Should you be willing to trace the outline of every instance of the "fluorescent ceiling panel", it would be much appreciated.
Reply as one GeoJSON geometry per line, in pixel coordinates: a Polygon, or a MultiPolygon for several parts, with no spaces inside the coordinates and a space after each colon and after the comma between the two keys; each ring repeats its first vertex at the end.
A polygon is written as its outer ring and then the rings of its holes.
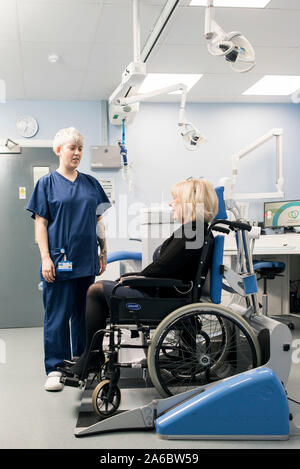
{"type": "MultiPolygon", "coordinates": [[[[269,4],[271,0],[214,0],[214,6],[217,7],[228,7],[249,8],[264,8],[269,4]]],[[[191,6],[207,6],[207,0],[191,0],[190,5],[191,6]]]]}
{"type": "MultiPolygon", "coordinates": [[[[203,74],[168,74],[152,73],[148,73],[144,81],[139,89],[139,94],[146,93],[163,88],[176,84],[185,84],[187,87],[187,92],[199,81],[203,74]]],[[[181,93],[181,90],[170,93],[171,94],[177,94],[181,93]]]]}
{"type": "Polygon", "coordinates": [[[294,92],[300,88],[300,76],[266,75],[251,87],[242,94],[245,95],[269,95],[276,96],[274,95],[282,96],[286,96],[290,95],[294,92]]]}

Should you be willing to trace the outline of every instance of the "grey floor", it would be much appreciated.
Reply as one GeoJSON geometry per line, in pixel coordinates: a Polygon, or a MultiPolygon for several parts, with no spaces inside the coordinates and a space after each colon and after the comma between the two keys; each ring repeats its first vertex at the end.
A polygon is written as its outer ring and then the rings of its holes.
{"type": "MultiPolygon", "coordinates": [[[[43,365],[43,332],[41,328],[29,328],[25,329],[0,329],[0,448],[13,449],[127,449],[131,448],[150,449],[172,449],[179,448],[183,449],[224,448],[228,449],[237,448],[268,448],[293,449],[300,448],[300,435],[281,442],[263,441],[169,441],[158,438],[155,431],[139,432],[135,431],[95,435],[82,438],[75,438],[74,432],[82,395],[82,391],[75,388],[65,387],[61,393],[51,393],[44,391],[43,387],[45,380],[43,365]]],[[[287,388],[288,396],[300,402],[300,353],[295,349],[294,360],[287,388]]],[[[295,341],[294,346],[300,349],[300,320],[293,335],[295,341]]]]}

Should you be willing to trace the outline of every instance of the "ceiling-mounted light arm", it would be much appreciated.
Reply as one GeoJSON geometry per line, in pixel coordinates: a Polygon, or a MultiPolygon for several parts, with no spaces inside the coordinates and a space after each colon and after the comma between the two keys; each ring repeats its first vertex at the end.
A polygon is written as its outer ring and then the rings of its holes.
{"type": "Polygon", "coordinates": [[[133,0],[133,38],[134,58],[134,62],[140,62],[141,60],[140,45],[140,15],[139,4],[139,0],[133,0]]]}
{"type": "Polygon", "coordinates": [[[180,83],[172,85],[146,93],[142,94],[138,94],[127,97],[121,97],[116,99],[116,104],[123,106],[127,106],[144,101],[148,100],[152,98],[177,91],[181,91],[181,99],[178,120],[178,125],[182,126],[186,124],[185,115],[185,108],[187,93],[187,85],[180,83]]]}
{"type": "Polygon", "coordinates": [[[141,61],[146,62],[158,41],[161,35],[165,29],[176,9],[179,5],[179,0],[168,0],[165,5],[160,15],[149,36],[145,43],[141,52],[141,61]]]}
{"type": "MultiPolygon", "coordinates": [[[[110,105],[114,106],[116,103],[116,99],[122,96],[126,97],[137,93],[146,76],[146,65],[145,63],[157,42],[159,37],[171,18],[179,4],[179,0],[168,0],[149,37],[141,53],[140,50],[140,15],[139,0],[132,0],[133,12],[133,61],[127,66],[122,75],[122,81],[110,96],[108,101],[110,105]]],[[[113,122],[113,124],[119,124],[119,120],[113,122]]]]}
{"type": "Polygon", "coordinates": [[[216,34],[216,30],[219,29],[221,33],[222,32],[223,32],[216,22],[215,21],[215,12],[213,2],[213,0],[208,0],[206,9],[205,14],[205,37],[207,40],[211,40],[216,34]]]}
{"type": "Polygon", "coordinates": [[[179,112],[178,119],[178,125],[180,128],[181,134],[183,138],[185,146],[188,150],[193,150],[197,149],[199,145],[205,141],[205,138],[195,126],[190,122],[186,121],[185,114],[185,108],[187,93],[187,85],[179,83],[147,93],[143,94],[139,94],[133,95],[129,97],[123,98],[118,98],[116,102],[120,106],[128,106],[133,105],[142,101],[145,101],[154,97],[173,92],[177,91],[181,91],[181,99],[179,112]]]}
{"type": "Polygon", "coordinates": [[[243,200],[254,199],[279,198],[283,198],[284,194],[283,189],[284,189],[283,166],[283,152],[282,141],[283,129],[272,129],[266,134],[254,142],[243,150],[232,157],[232,177],[230,181],[227,177],[223,179],[223,184],[225,188],[225,192],[224,195],[225,199],[243,200]],[[253,193],[237,194],[233,192],[236,184],[238,173],[238,164],[241,159],[274,137],[276,138],[276,184],[277,192],[267,193],[253,193]]]}
{"type": "Polygon", "coordinates": [[[178,84],[170,85],[170,86],[159,89],[146,93],[137,94],[129,97],[121,97],[116,100],[118,104],[123,106],[133,104],[137,102],[144,101],[160,95],[166,94],[178,91],[182,91],[181,96],[182,96],[181,101],[184,108],[186,99],[187,91],[187,85],[180,83],[178,84]]]}
{"type": "Polygon", "coordinates": [[[251,44],[247,38],[237,31],[226,33],[215,20],[215,12],[213,0],[207,0],[207,5],[205,13],[205,29],[204,33],[205,37],[209,42],[207,47],[210,53],[215,56],[224,56],[227,62],[229,62],[232,69],[237,72],[244,73],[252,70],[255,65],[255,52],[251,44]],[[237,66],[238,64],[242,66],[237,66]]]}
{"type": "MultiPolygon", "coordinates": [[[[181,129],[181,134],[187,147],[194,150],[205,139],[200,133],[190,122],[186,122],[185,117],[185,107],[187,92],[187,86],[181,83],[173,85],[147,93],[137,93],[146,76],[146,64],[141,60],[140,43],[140,23],[139,0],[133,0],[133,28],[134,60],[126,68],[122,75],[122,82],[114,91],[109,98],[109,117],[112,124],[118,125],[132,122],[132,121],[139,109],[139,103],[157,96],[177,91],[181,91],[181,100],[178,119],[178,124],[181,129]]],[[[179,0],[168,0],[165,6],[162,14],[155,26],[155,35],[151,34],[142,53],[144,62],[148,57],[162,31],[179,3],[179,0]]]]}

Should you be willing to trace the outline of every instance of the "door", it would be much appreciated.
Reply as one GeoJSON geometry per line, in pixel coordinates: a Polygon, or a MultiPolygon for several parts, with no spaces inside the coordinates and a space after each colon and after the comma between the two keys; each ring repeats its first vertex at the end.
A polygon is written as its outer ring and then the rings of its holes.
{"type": "Polygon", "coordinates": [[[33,327],[43,325],[43,314],[42,293],[38,288],[40,280],[39,274],[40,266],[40,256],[38,247],[35,241],[35,223],[26,209],[27,204],[34,187],[34,179],[47,171],[51,172],[58,167],[58,159],[51,148],[22,148],[20,154],[0,154],[0,203],[1,225],[0,234],[1,258],[0,267],[0,328],[33,327]]]}

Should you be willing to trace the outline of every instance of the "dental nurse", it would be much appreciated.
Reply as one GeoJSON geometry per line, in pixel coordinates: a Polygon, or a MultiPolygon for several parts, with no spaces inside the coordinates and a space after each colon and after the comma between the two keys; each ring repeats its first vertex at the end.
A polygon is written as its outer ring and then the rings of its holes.
{"type": "Polygon", "coordinates": [[[64,387],[60,382],[60,374],[55,368],[63,365],[64,360],[81,355],[85,347],[85,310],[87,289],[95,280],[95,276],[100,275],[105,271],[107,262],[105,231],[102,215],[110,207],[110,203],[100,184],[93,176],[82,173],[77,170],[82,157],[84,138],[74,127],[58,131],[53,142],[53,149],[59,159],[59,166],[57,170],[40,178],[36,184],[27,206],[36,222],[36,235],[41,257],[41,278],[43,282],[43,300],[45,313],[44,322],[44,355],[47,378],[45,385],[46,391],[59,391],[64,387]],[[98,256],[98,240],[101,250],[98,256]]]}

